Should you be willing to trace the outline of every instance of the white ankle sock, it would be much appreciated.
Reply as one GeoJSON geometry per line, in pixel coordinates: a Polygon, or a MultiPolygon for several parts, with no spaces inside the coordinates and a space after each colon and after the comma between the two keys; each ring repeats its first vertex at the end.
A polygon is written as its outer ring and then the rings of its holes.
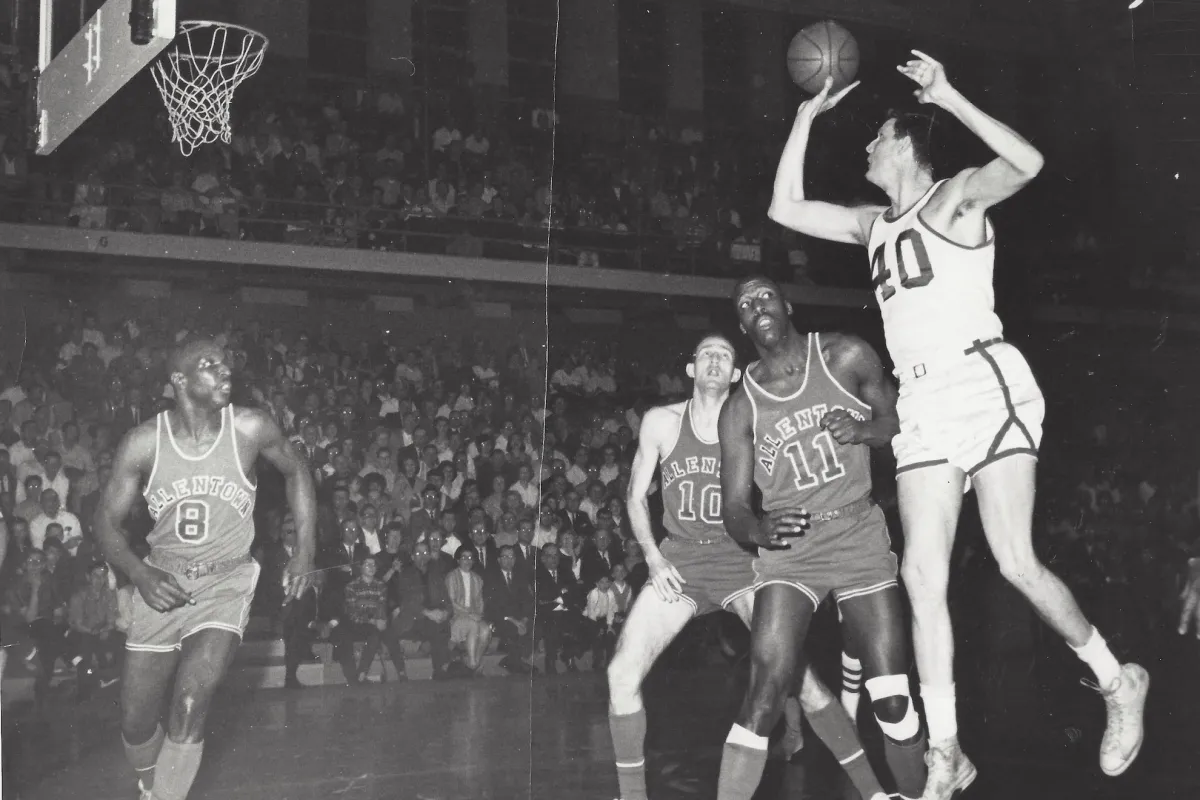
{"type": "Polygon", "coordinates": [[[1093,627],[1089,639],[1085,644],[1078,648],[1072,647],[1078,657],[1092,669],[1101,688],[1105,690],[1110,689],[1121,673],[1121,666],[1111,652],[1106,642],[1101,636],[1097,629],[1093,627]]]}
{"type": "Polygon", "coordinates": [[[921,684],[920,688],[929,734],[928,739],[931,747],[949,740],[956,739],[958,730],[957,725],[955,684],[951,683],[943,685],[933,685],[921,684]]]}

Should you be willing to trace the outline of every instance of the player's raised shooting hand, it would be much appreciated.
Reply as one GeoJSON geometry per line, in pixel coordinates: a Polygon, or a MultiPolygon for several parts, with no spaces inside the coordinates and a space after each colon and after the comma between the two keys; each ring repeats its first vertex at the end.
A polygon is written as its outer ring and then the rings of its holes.
{"type": "Polygon", "coordinates": [[[1178,629],[1179,635],[1186,635],[1190,627],[1194,628],[1196,637],[1200,640],[1200,559],[1192,559],[1189,563],[1188,571],[1185,577],[1185,586],[1181,595],[1182,609],[1178,629]]]}
{"type": "Polygon", "coordinates": [[[861,444],[868,440],[868,428],[865,422],[857,419],[844,409],[834,409],[823,416],[820,422],[821,427],[829,431],[832,436],[838,443],[846,445],[861,444]]]}
{"type": "Polygon", "coordinates": [[[145,602],[155,611],[165,612],[194,602],[190,594],[179,585],[174,576],[167,572],[156,568],[147,564],[132,580],[145,602]]]}
{"type": "Polygon", "coordinates": [[[301,597],[311,584],[312,579],[313,567],[311,558],[304,556],[298,552],[291,557],[284,571],[284,579],[285,601],[301,597]]]}
{"type": "Polygon", "coordinates": [[[787,539],[803,536],[810,526],[809,514],[802,509],[781,509],[765,514],[759,521],[758,534],[752,543],[761,548],[771,550],[786,549],[791,546],[787,539]]]}
{"type": "Polygon", "coordinates": [[[855,81],[834,94],[830,96],[833,80],[832,75],[826,79],[822,90],[799,106],[795,123],[810,122],[818,115],[835,107],[849,93],[859,85],[860,81],[855,81]]]}
{"type": "Polygon", "coordinates": [[[649,575],[649,580],[660,597],[666,602],[674,602],[682,593],[682,584],[686,583],[677,570],[662,554],[656,554],[646,559],[646,563],[649,575]]]}
{"type": "Polygon", "coordinates": [[[896,67],[898,71],[918,84],[918,89],[914,91],[914,95],[920,103],[942,105],[953,96],[954,90],[947,78],[943,64],[918,50],[911,50],[916,58],[896,67]]]}

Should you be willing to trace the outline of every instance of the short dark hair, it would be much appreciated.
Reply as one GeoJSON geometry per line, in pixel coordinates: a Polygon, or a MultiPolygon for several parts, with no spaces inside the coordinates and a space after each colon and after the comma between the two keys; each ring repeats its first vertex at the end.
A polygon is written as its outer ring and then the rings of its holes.
{"type": "Polygon", "coordinates": [[[887,120],[894,120],[894,133],[897,138],[907,138],[912,146],[914,160],[918,166],[933,173],[934,169],[932,158],[932,132],[935,119],[934,115],[920,112],[908,112],[892,109],[888,111],[887,120]]]}
{"type": "Polygon", "coordinates": [[[460,559],[465,555],[476,556],[476,551],[474,547],[469,545],[461,545],[455,552],[455,559],[456,561],[460,559]]]}

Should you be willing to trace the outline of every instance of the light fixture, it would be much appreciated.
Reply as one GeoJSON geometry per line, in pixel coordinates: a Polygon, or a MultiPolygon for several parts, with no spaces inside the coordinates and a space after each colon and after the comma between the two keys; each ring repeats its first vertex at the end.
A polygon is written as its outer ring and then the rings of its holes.
{"type": "Polygon", "coordinates": [[[1132,0],[1128,7],[1131,11],[1139,7],[1143,4],[1144,0],[1132,0]]]}

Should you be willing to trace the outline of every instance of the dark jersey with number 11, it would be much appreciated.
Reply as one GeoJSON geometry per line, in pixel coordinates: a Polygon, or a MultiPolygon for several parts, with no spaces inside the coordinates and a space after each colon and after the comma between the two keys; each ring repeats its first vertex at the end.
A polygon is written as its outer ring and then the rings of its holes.
{"type": "Polygon", "coordinates": [[[842,408],[859,420],[871,419],[871,408],[848,392],[830,373],[822,354],[819,334],[809,333],[805,381],[800,389],[787,397],[780,397],[763,390],[752,376],[753,365],[746,370],[745,391],[751,403],[754,416],[754,435],[755,481],[762,493],[763,510],[768,512],[786,508],[802,508],[812,513],[831,511],[860,499],[871,491],[870,456],[868,445],[841,445],[819,424],[825,413],[842,408]]]}
{"type": "Polygon", "coordinates": [[[663,524],[670,537],[696,541],[714,539],[726,535],[722,517],[720,478],[720,446],[718,440],[706,441],[696,433],[691,415],[692,401],[688,400],[682,409],[677,440],[669,454],[661,462],[664,507],[663,524]]]}
{"type": "Polygon", "coordinates": [[[257,489],[244,473],[237,449],[233,405],[221,409],[221,430],[211,446],[203,455],[187,456],[180,450],[173,437],[167,411],[158,414],[154,465],[144,491],[154,526],[147,540],[153,552],[168,553],[195,563],[215,562],[244,556],[249,552],[254,536],[253,514],[257,489]]]}

